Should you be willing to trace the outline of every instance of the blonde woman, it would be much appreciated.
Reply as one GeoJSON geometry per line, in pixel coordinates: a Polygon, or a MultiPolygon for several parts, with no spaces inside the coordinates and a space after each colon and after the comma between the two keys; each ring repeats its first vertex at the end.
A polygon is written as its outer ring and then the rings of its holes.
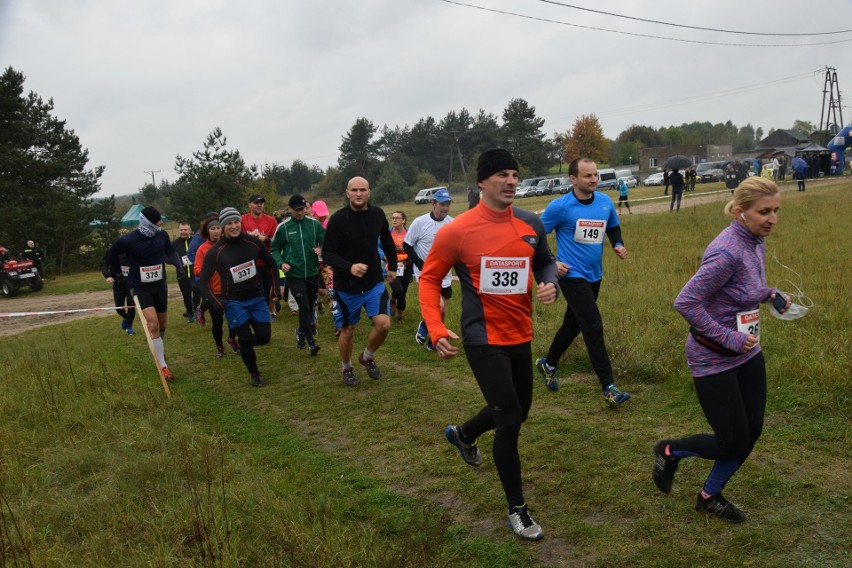
{"type": "Polygon", "coordinates": [[[767,285],[764,266],[764,238],[770,234],[777,223],[780,200],[779,188],[771,180],[754,176],[740,183],[724,211],[732,222],[707,246],[699,269],[680,292],[674,305],[691,327],[686,343],[686,355],[699,402],[714,434],[697,434],[683,438],[662,440],[655,447],[654,482],[662,492],[669,493],[680,460],[689,456],[712,460],[714,464],[702,489],[698,494],[695,508],[731,522],[742,522],[746,518],[743,512],[722,496],[722,489],[750,454],[762,431],[767,393],[765,365],[760,343],[760,304],[779,299],[781,313],[790,307],[790,299],[767,285]]]}

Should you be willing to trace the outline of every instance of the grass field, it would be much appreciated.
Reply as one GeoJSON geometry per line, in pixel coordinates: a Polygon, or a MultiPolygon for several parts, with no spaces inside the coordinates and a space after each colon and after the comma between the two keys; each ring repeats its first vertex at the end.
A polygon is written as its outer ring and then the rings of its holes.
{"type": "MultiPolygon", "coordinates": [[[[417,321],[416,286],[409,291],[410,310],[404,327],[395,327],[377,356],[385,377],[350,388],[343,385],[328,313],[320,319],[320,355],[313,359],[294,345],[295,318],[281,316],[273,324],[273,343],[257,350],[267,387],[254,390],[238,355],[216,360],[208,330],[173,317],[165,340],[170,367],[179,377],[166,401],[142,337],[122,335],[118,318],[90,319],[33,331],[0,341],[4,371],[0,389],[0,566],[374,566],[378,567],[649,566],[841,567],[851,564],[849,415],[852,368],[852,301],[846,285],[852,187],[848,183],[783,194],[779,226],[767,242],[768,283],[790,290],[784,279],[793,279],[816,304],[807,318],[783,323],[763,312],[762,341],[767,360],[769,396],[765,431],[753,454],[726,489],[726,496],[745,510],[750,520],[734,527],[695,512],[692,507],[710,464],[697,460],[683,461],[671,495],[660,494],[650,480],[653,444],[658,438],[707,431],[682,354],[687,326],[671,307],[675,296],[697,266],[705,246],[726,225],[721,203],[684,207],[679,214],[632,215],[621,218],[630,258],[620,262],[608,251],[600,303],[618,385],[634,395],[625,408],[606,410],[581,342],[575,342],[560,364],[560,391],[552,394],[537,380],[531,414],[520,435],[526,497],[547,537],[534,544],[520,543],[505,526],[504,499],[491,458],[490,435],[480,440],[485,462],[478,471],[467,467],[442,437],[444,425],[463,421],[483,403],[464,357],[442,362],[412,341],[417,321]],[[801,274],[801,280],[780,266],[773,257],[801,274]]],[[[560,322],[565,303],[534,306],[534,354],[543,354],[560,322]]],[[[519,201],[524,208],[541,209],[547,197],[519,201]]],[[[447,321],[458,331],[457,293],[447,321]]],[[[429,208],[406,204],[409,221],[429,208]]],[[[364,324],[356,334],[356,348],[363,347],[367,330],[364,324]]]]}

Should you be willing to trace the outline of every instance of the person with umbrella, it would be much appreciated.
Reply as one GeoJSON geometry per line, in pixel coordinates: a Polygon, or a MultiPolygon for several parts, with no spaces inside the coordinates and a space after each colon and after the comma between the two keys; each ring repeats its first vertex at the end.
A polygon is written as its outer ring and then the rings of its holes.
{"type": "Polygon", "coordinates": [[[805,179],[808,168],[807,162],[803,159],[799,157],[794,157],[791,163],[792,168],[794,172],[793,176],[797,181],[798,187],[798,191],[803,192],[805,191],[805,179]]]}
{"type": "Polygon", "coordinates": [[[676,200],[677,202],[677,210],[679,213],[684,187],[684,179],[683,175],[679,173],[679,169],[675,168],[670,176],[669,176],[672,187],[672,194],[670,206],[670,213],[674,208],[676,200]]]}

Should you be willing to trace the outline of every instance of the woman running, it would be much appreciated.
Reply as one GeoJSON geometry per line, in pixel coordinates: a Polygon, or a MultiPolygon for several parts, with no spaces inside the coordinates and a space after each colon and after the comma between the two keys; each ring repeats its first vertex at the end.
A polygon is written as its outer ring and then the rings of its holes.
{"type": "MultiPolygon", "coordinates": [[[[196,260],[193,266],[195,276],[199,277],[206,253],[219,240],[222,231],[221,224],[217,218],[208,218],[203,221],[199,232],[205,240],[196,251],[196,260]]],[[[223,334],[224,315],[222,310],[211,304],[210,309],[211,331],[216,347],[216,358],[224,357],[223,334]]],[[[209,284],[214,295],[221,300],[221,283],[219,273],[215,272],[211,277],[209,284]]],[[[240,348],[233,331],[229,328],[228,343],[235,353],[239,353],[240,348]]],[[[201,301],[206,304],[205,300],[201,301]]]]}
{"type": "Polygon", "coordinates": [[[698,493],[695,508],[731,522],[743,522],[746,517],[742,511],[723,497],[722,490],[751,452],[762,431],[767,391],[764,359],[759,341],[761,304],[778,298],[782,313],[791,306],[789,298],[767,285],[764,266],[764,238],[770,234],[777,222],[780,199],[778,187],[770,180],[753,176],[742,182],[735,191],[733,200],[726,205],[724,212],[733,220],[707,247],[699,269],[676,298],[675,307],[691,326],[686,343],[686,355],[699,402],[714,434],[694,434],[685,438],[661,440],[655,447],[654,482],[662,492],[669,494],[679,460],[692,456],[715,461],[702,490],[698,493]]]}
{"type": "Polygon", "coordinates": [[[404,314],[407,306],[406,301],[407,290],[412,280],[413,272],[412,264],[409,260],[403,245],[407,230],[406,225],[408,216],[402,211],[394,211],[391,216],[391,236],[396,246],[397,264],[397,278],[391,282],[391,315],[395,313],[397,323],[401,325],[404,320],[404,314]]]}

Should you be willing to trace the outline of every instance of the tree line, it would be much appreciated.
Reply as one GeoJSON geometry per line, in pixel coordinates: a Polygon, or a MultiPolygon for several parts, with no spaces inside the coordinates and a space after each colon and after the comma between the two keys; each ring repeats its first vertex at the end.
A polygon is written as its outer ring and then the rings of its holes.
{"type": "MultiPolygon", "coordinates": [[[[367,117],[359,117],[341,139],[337,164],[324,169],[297,159],[289,164],[248,165],[238,150],[230,148],[222,129],[215,127],[192,156],[176,155],[174,167],[177,179],[143,184],[131,199],[158,207],[172,219],[198,220],[205,212],[246,202],[249,194],[260,193],[270,202],[281,203],[279,196],[302,192],[316,198],[341,198],[348,179],[358,174],[370,180],[378,204],[408,201],[420,188],[448,184],[455,192],[475,184],[475,164],[482,150],[499,146],[511,150],[521,165],[521,176],[541,175],[577,157],[588,156],[602,163],[620,165],[635,161],[641,147],[687,144],[732,144],[735,151],[748,151],[764,136],[761,128],[723,123],[698,122],[658,128],[634,123],[612,140],[606,138],[595,114],[579,116],[568,130],[545,135],[545,120],[537,115],[535,108],[522,98],[511,99],[499,117],[481,109],[474,114],[464,108],[437,119],[428,115],[412,125],[378,126],[367,117]]],[[[88,168],[88,153],[65,121],[53,116],[53,99],[45,101],[34,92],[24,93],[24,74],[8,67],[0,79],[0,244],[13,249],[31,238],[39,243],[49,264],[61,269],[94,265],[105,246],[118,235],[118,219],[130,204],[117,211],[115,197],[94,200],[105,167],[88,168]]],[[[797,131],[813,129],[812,124],[797,120],[792,129],[797,131]]]]}

